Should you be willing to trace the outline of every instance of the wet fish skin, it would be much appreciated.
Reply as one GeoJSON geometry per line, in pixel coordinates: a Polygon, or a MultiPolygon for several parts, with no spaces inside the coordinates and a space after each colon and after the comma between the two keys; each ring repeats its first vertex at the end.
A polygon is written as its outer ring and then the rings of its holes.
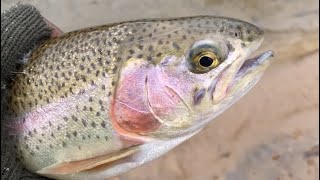
{"type": "MultiPolygon", "coordinates": [[[[205,16],[168,19],[140,20],[113,24],[85,29],[68,33],[58,38],[54,38],[46,41],[31,53],[28,62],[24,68],[25,73],[17,75],[13,85],[10,100],[10,107],[15,115],[14,134],[16,135],[19,157],[29,170],[36,172],[61,162],[76,161],[92,158],[119,151],[133,146],[174,139],[178,137],[187,136],[198,131],[208,122],[243,95],[243,91],[251,88],[249,82],[258,79],[269,63],[262,64],[258,70],[245,76],[245,81],[240,79],[235,86],[230,86],[234,77],[249,54],[261,44],[263,37],[263,31],[257,27],[245,22],[229,18],[205,16]],[[200,74],[190,72],[187,55],[191,48],[198,42],[208,41],[217,41],[223,62],[216,68],[206,73],[200,74]],[[167,103],[160,100],[162,97],[167,103]]],[[[76,172],[70,174],[75,178],[86,178],[91,177],[98,178],[111,176],[103,173],[112,167],[98,172],[76,172]]],[[[46,176],[58,178],[71,178],[68,174],[64,176],[42,173],[46,176]]],[[[132,168],[122,168],[122,173],[132,168]]],[[[140,155],[135,158],[139,161],[140,155]]]]}

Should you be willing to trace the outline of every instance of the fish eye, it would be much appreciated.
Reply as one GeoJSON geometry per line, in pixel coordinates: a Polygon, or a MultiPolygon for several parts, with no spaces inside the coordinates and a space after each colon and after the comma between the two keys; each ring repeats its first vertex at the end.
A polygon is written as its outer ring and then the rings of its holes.
{"type": "Polygon", "coordinates": [[[219,66],[223,61],[227,52],[223,49],[223,45],[220,44],[215,42],[206,40],[201,40],[203,41],[196,42],[191,48],[187,55],[187,58],[189,66],[189,70],[194,73],[205,73],[219,66]]]}
{"type": "Polygon", "coordinates": [[[212,52],[205,52],[201,53],[194,58],[194,62],[195,60],[196,62],[199,66],[201,66],[205,68],[212,68],[217,67],[220,63],[216,55],[212,52]]]}

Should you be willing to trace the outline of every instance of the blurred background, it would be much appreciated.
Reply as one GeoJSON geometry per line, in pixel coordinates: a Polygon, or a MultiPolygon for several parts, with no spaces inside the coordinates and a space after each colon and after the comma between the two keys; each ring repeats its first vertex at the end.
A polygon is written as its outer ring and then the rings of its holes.
{"type": "MultiPolygon", "coordinates": [[[[319,179],[319,60],[319,0],[271,0],[267,1],[257,0],[116,0],[33,0],[27,1],[23,3],[30,3],[39,9],[42,14],[65,32],[90,26],[133,19],[201,15],[211,15],[235,17],[255,24],[264,29],[266,33],[264,42],[259,51],[270,49],[275,51],[275,61],[255,88],[247,95],[212,122],[203,131],[163,156],[145,165],[113,179],[130,180],[156,180],[160,179],[179,180],[282,180],[290,179],[313,180],[319,179]]],[[[18,1],[12,0],[1,0],[1,12],[18,1]]]]}

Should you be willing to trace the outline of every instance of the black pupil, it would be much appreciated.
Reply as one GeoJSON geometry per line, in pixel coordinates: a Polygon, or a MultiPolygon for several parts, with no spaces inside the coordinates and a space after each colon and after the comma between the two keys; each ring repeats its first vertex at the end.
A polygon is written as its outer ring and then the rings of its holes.
{"type": "Polygon", "coordinates": [[[199,62],[201,66],[206,67],[210,67],[212,65],[213,61],[213,59],[207,56],[204,56],[200,58],[200,62],[199,62]]]}

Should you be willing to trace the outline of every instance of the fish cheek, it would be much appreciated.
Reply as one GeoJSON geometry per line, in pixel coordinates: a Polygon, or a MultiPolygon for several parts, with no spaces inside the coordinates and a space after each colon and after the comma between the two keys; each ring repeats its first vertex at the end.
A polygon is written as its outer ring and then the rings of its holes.
{"type": "Polygon", "coordinates": [[[152,132],[159,128],[160,124],[154,115],[150,110],[147,97],[146,86],[146,80],[149,69],[147,66],[139,66],[129,65],[124,68],[121,74],[114,101],[113,122],[115,123],[123,130],[128,132],[139,133],[145,133],[152,132]]]}

